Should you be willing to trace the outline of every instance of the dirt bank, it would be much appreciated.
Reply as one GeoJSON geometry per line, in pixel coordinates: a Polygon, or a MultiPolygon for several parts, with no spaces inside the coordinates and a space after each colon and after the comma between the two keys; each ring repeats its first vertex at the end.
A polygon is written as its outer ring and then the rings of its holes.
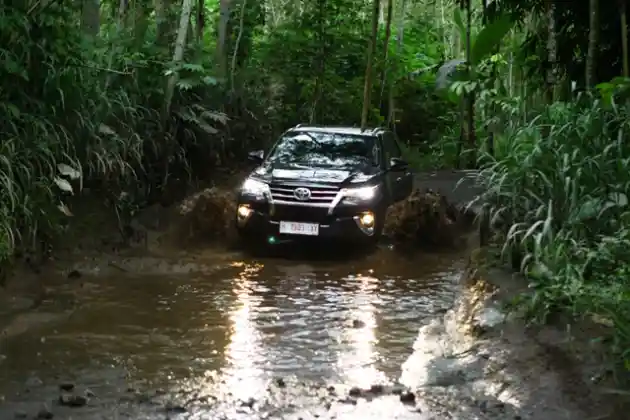
{"type": "Polygon", "coordinates": [[[583,322],[577,325],[559,322],[551,325],[533,327],[526,325],[521,314],[508,312],[505,307],[527,288],[524,279],[499,269],[486,269],[474,257],[462,278],[462,293],[445,316],[421,328],[413,354],[405,364],[401,382],[417,390],[420,400],[447,418],[466,420],[487,419],[575,420],[616,419],[627,418],[624,398],[612,393],[613,386],[601,346],[596,341],[602,332],[602,327],[593,323],[583,322]]]}

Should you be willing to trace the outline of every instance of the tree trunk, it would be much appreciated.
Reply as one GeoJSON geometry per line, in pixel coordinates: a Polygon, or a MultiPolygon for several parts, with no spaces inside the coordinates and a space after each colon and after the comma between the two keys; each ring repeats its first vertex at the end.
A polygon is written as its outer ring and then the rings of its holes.
{"type": "MultiPolygon", "coordinates": [[[[387,0],[386,25],[386,33],[384,43],[384,64],[381,76],[381,90],[379,100],[379,110],[382,109],[383,99],[386,87],[391,92],[391,84],[388,79],[388,75],[391,79],[391,69],[389,69],[389,44],[391,36],[391,28],[393,9],[393,0],[387,0]]],[[[390,123],[389,116],[392,113],[388,110],[386,119],[388,127],[390,123]]]]}
{"type": "Polygon", "coordinates": [[[318,30],[317,35],[318,49],[317,66],[318,68],[316,76],[313,99],[311,105],[309,120],[309,124],[314,124],[318,121],[319,113],[320,103],[323,92],[323,87],[326,68],[325,66],[326,60],[326,50],[325,45],[326,41],[325,26],[325,22],[326,18],[325,14],[326,0],[318,0],[318,10],[317,14],[318,18],[318,30]]]}
{"type": "Polygon", "coordinates": [[[247,0],[242,0],[241,10],[239,24],[239,29],[232,56],[230,76],[230,89],[233,96],[235,92],[235,75],[237,71],[237,59],[241,41],[243,36],[245,16],[247,4],[247,0]]]}
{"type": "Polygon", "coordinates": [[[596,84],[597,52],[599,40],[599,0],[589,0],[589,11],[590,15],[589,26],[589,38],[587,56],[585,68],[585,88],[591,90],[596,84]]]}
{"type": "Polygon", "coordinates": [[[364,130],[367,128],[368,116],[371,105],[372,75],[373,61],[375,53],[380,5],[380,0],[373,0],[372,22],[371,35],[368,46],[364,87],[363,98],[363,105],[361,121],[361,129],[364,130]]]}
{"type": "Polygon", "coordinates": [[[625,0],[620,0],[620,11],[621,27],[622,49],[623,72],[623,76],[627,78],[630,77],[629,61],[628,40],[627,10],[625,0]]]}
{"type": "MultiPolygon", "coordinates": [[[[388,126],[391,126],[395,131],[396,123],[396,107],[395,98],[396,80],[390,76],[390,83],[388,95],[388,116],[387,120],[388,126]]],[[[404,29],[406,10],[406,0],[402,0],[399,13],[400,13],[398,24],[398,32],[397,49],[399,54],[401,54],[403,47],[404,29]]],[[[397,75],[398,62],[393,63],[392,72],[395,78],[397,75]]]]}
{"type": "Polygon", "coordinates": [[[556,21],[556,11],[555,0],[546,0],[548,37],[547,42],[547,50],[548,58],[546,80],[546,99],[548,104],[553,103],[555,98],[555,91],[557,80],[557,44],[556,21]]]}
{"type": "Polygon", "coordinates": [[[174,0],[154,0],[154,4],[156,17],[157,31],[156,41],[157,45],[167,48],[170,48],[170,43],[172,42],[174,29],[174,18],[172,21],[170,12],[172,5],[173,7],[174,0]]]}
{"type": "MultiPolygon", "coordinates": [[[[475,97],[473,92],[466,95],[466,138],[469,151],[469,158],[468,167],[472,169],[476,166],[477,155],[476,150],[475,122],[474,111],[475,97]]],[[[466,0],[466,12],[467,16],[466,37],[466,59],[468,74],[472,74],[471,61],[471,35],[472,21],[471,0],[466,0]]]]}
{"type": "Polygon", "coordinates": [[[216,57],[220,77],[225,77],[227,69],[227,42],[228,26],[230,18],[230,14],[231,0],[220,0],[220,14],[218,26],[216,57]]]}
{"type": "Polygon", "coordinates": [[[198,0],[197,4],[196,19],[196,38],[198,42],[202,41],[206,23],[205,18],[205,0],[198,0]]]}
{"type": "Polygon", "coordinates": [[[83,0],[82,7],[82,26],[85,34],[95,37],[99,34],[100,28],[100,0],[83,0]]]}
{"type": "MultiPolygon", "coordinates": [[[[116,23],[116,33],[119,35],[123,28],[123,19],[126,12],[126,8],[127,4],[126,0],[120,0],[119,2],[118,13],[116,23]]],[[[118,49],[114,45],[111,49],[108,59],[108,69],[112,69],[115,55],[118,49]]],[[[105,82],[105,90],[106,92],[111,84],[114,73],[110,72],[107,76],[105,82]]]]}
{"type": "MultiPolygon", "coordinates": [[[[172,61],[176,65],[182,61],[184,55],[189,24],[192,11],[193,0],[183,0],[182,10],[180,18],[180,22],[172,61]]],[[[169,118],[174,92],[178,78],[178,73],[173,71],[167,82],[164,101],[164,107],[162,121],[166,122],[169,118]]]]}

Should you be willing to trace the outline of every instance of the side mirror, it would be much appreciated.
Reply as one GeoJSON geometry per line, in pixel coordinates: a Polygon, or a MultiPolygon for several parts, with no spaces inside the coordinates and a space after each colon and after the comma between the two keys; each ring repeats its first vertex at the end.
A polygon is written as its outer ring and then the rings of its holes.
{"type": "Polygon", "coordinates": [[[389,164],[390,170],[399,171],[408,169],[409,165],[406,161],[400,158],[391,158],[389,164]]]}
{"type": "Polygon", "coordinates": [[[253,162],[258,163],[259,163],[263,162],[264,158],[264,151],[262,150],[257,150],[248,153],[248,159],[253,162]]]}

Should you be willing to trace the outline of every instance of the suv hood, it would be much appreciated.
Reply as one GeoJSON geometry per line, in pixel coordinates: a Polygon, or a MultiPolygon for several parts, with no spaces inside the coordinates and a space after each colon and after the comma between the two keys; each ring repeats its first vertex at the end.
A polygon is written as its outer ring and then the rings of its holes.
{"type": "Polygon", "coordinates": [[[355,167],[324,167],[287,163],[265,163],[255,170],[254,174],[258,177],[262,178],[269,182],[295,181],[299,182],[335,184],[352,183],[360,183],[365,182],[377,175],[381,172],[380,168],[369,165],[362,165],[355,167]]]}

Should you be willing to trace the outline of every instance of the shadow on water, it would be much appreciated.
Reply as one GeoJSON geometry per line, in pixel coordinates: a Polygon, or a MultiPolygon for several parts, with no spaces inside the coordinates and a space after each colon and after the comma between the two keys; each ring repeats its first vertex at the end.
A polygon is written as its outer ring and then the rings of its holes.
{"type": "Polygon", "coordinates": [[[92,398],[86,408],[55,407],[51,409],[75,419],[110,418],[162,418],[165,405],[180,404],[181,411],[207,413],[194,418],[261,418],[263,412],[270,418],[291,418],[305,408],[323,418],[336,412],[337,418],[385,419],[392,410],[402,413],[398,418],[419,418],[395,398],[368,408],[351,404],[335,409],[337,391],[326,388],[396,382],[402,365],[410,354],[420,326],[450,307],[464,260],[452,255],[421,255],[404,259],[386,247],[369,251],[304,246],[292,247],[279,258],[261,258],[254,260],[246,256],[213,273],[164,276],[121,275],[85,279],[79,293],[67,282],[59,282],[58,293],[74,294],[77,302],[72,316],[59,323],[34,330],[5,341],[0,349],[0,392],[8,402],[0,406],[0,419],[16,410],[33,411],[33,404],[54,399],[61,381],[88,387],[99,398],[92,398]],[[141,403],[127,392],[130,386],[154,391],[141,403]]]}

